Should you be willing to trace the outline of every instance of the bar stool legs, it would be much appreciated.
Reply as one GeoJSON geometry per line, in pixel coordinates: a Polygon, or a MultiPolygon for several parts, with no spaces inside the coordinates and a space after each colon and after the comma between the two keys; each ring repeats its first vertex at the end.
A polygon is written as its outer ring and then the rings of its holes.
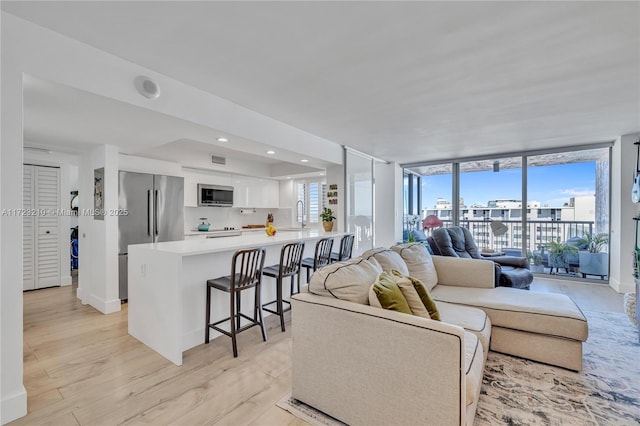
{"type": "Polygon", "coordinates": [[[237,250],[232,259],[231,275],[207,280],[205,339],[205,344],[210,342],[210,328],[231,337],[234,358],[238,356],[236,334],[256,325],[260,325],[263,340],[267,341],[266,329],[264,324],[261,300],[261,280],[265,254],[265,248],[237,250]],[[211,324],[211,292],[213,288],[229,293],[229,317],[211,324]],[[254,288],[255,305],[252,317],[243,314],[241,310],[241,291],[254,288]],[[229,320],[230,331],[222,330],[218,325],[229,320]],[[249,321],[247,325],[241,326],[241,317],[249,321]]]}

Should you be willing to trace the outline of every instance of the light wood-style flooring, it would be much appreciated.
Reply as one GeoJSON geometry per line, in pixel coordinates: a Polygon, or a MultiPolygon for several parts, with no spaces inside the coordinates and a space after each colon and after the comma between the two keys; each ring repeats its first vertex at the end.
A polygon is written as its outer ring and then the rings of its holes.
{"type": "MultiPolygon", "coordinates": [[[[116,424],[245,425],[298,425],[307,424],[274,405],[291,389],[290,331],[281,334],[277,318],[267,317],[269,342],[263,342],[258,327],[253,328],[239,335],[239,358],[233,359],[229,337],[223,336],[186,352],[183,367],[177,367],[127,334],[127,304],[120,313],[103,315],[76,299],[74,286],[33,291],[24,294],[24,381],[28,394],[28,415],[12,423],[16,425],[112,425],[116,424]]],[[[622,311],[622,297],[607,286],[536,278],[532,290],[559,292],[570,295],[583,309],[622,311]]],[[[291,322],[287,313],[287,326],[291,322]]]]}

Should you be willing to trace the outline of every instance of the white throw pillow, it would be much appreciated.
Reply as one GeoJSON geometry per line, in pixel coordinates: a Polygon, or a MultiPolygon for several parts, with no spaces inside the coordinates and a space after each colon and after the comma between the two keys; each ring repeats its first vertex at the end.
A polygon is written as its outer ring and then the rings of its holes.
{"type": "Polygon", "coordinates": [[[309,291],[314,294],[346,300],[366,305],[370,302],[368,294],[370,286],[375,283],[382,270],[377,261],[369,261],[361,257],[357,257],[347,261],[331,264],[324,267],[316,271],[312,276],[309,283],[309,291]]]}
{"type": "Polygon", "coordinates": [[[391,248],[400,255],[406,264],[409,272],[405,275],[409,275],[420,280],[430,292],[437,284],[438,280],[437,272],[430,254],[422,243],[407,243],[398,245],[391,248]]]}
{"type": "Polygon", "coordinates": [[[380,265],[383,271],[389,273],[394,269],[399,271],[404,275],[410,275],[406,263],[398,253],[388,248],[381,248],[383,247],[369,250],[363,253],[361,257],[368,260],[375,259],[380,265]]]}

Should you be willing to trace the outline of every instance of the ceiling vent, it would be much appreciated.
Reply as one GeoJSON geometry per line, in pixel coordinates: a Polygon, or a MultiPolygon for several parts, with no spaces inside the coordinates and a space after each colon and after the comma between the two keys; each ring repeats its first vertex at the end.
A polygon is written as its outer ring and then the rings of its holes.
{"type": "Polygon", "coordinates": [[[211,155],[211,162],[214,164],[226,165],[226,158],[221,156],[211,155]]]}

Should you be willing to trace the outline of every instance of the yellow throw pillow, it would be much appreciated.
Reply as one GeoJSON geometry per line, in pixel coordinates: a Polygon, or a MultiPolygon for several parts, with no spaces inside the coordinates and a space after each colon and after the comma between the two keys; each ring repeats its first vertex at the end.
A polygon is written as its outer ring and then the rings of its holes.
{"type": "Polygon", "coordinates": [[[374,283],[372,288],[382,308],[399,312],[411,315],[413,314],[402,292],[391,275],[384,272],[379,275],[378,280],[374,283]]]}
{"type": "Polygon", "coordinates": [[[400,289],[414,315],[430,319],[431,317],[414,285],[410,279],[402,275],[392,275],[393,279],[400,289]]]}
{"type": "Polygon", "coordinates": [[[409,280],[413,286],[419,297],[422,303],[428,312],[430,318],[434,320],[441,321],[440,315],[438,311],[437,307],[427,288],[423,285],[421,281],[417,279],[410,276],[405,276],[400,272],[396,270],[391,270],[392,275],[398,278],[405,278],[409,280]]]}

